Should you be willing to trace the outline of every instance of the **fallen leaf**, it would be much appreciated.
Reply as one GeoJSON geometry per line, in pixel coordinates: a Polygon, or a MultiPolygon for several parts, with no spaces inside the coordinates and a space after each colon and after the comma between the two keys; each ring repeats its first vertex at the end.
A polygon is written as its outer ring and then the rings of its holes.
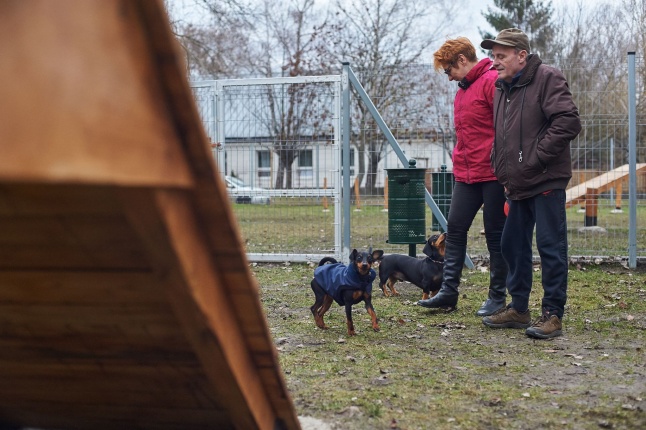
{"type": "Polygon", "coordinates": [[[634,320],[634,316],[632,315],[627,315],[626,319],[627,321],[631,321],[634,320]]]}

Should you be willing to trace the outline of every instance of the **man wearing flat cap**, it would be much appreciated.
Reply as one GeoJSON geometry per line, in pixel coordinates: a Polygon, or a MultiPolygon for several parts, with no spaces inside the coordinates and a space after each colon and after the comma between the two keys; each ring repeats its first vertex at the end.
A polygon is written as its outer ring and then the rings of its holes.
{"type": "Polygon", "coordinates": [[[495,134],[491,157],[493,171],[499,181],[505,188],[509,205],[509,210],[501,240],[502,253],[509,266],[507,287],[512,300],[510,304],[496,313],[483,319],[485,325],[492,328],[525,328],[527,336],[543,339],[562,335],[562,321],[567,295],[568,270],[565,190],[572,175],[570,149],[570,143],[581,130],[579,114],[564,76],[559,70],[544,64],[538,56],[530,53],[530,44],[527,35],[517,28],[501,30],[495,39],[482,40],[481,47],[492,51],[494,68],[498,73],[493,109],[495,134]],[[529,307],[529,299],[533,279],[532,244],[535,226],[536,242],[541,261],[543,294],[541,316],[532,323],[529,307]]]}

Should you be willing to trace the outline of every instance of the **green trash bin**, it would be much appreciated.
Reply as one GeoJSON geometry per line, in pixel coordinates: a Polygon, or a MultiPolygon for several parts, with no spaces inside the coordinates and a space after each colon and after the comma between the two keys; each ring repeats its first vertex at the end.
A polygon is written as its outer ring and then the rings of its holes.
{"type": "MultiPolygon", "coordinates": [[[[452,172],[447,172],[447,165],[441,165],[440,172],[435,172],[431,174],[432,178],[432,184],[431,193],[436,204],[446,219],[448,217],[454,183],[454,177],[452,172]]],[[[433,215],[432,224],[432,231],[444,231],[436,217],[433,215]]]]}
{"type": "Polygon", "coordinates": [[[426,239],[425,223],[426,219],[425,188],[425,177],[426,169],[415,168],[416,161],[411,159],[409,163],[409,168],[395,169],[386,169],[388,177],[388,243],[399,244],[409,244],[409,255],[415,256],[415,244],[425,243],[426,239]]]}

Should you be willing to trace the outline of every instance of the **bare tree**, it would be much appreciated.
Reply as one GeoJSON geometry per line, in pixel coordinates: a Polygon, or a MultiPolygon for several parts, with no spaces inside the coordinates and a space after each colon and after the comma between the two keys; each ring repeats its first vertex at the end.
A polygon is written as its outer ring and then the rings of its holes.
{"type": "MultiPolygon", "coordinates": [[[[192,12],[190,17],[183,17],[181,11],[175,11],[176,15],[171,15],[171,25],[178,41],[186,53],[187,66],[192,77],[214,79],[236,77],[248,71],[251,60],[251,55],[248,48],[254,28],[251,6],[241,0],[185,0],[192,12]]],[[[168,0],[164,0],[168,11],[172,10],[168,6],[168,0]]]]}
{"type": "MultiPolygon", "coordinates": [[[[337,12],[331,44],[334,48],[333,53],[339,61],[349,61],[360,76],[362,84],[385,119],[393,119],[390,113],[395,114],[393,107],[395,100],[401,101],[414,92],[417,77],[403,76],[400,71],[420,61],[431,45],[444,34],[459,3],[440,0],[409,1],[405,0],[354,0],[347,2],[337,0],[336,5],[337,12]]],[[[358,153],[358,176],[360,184],[366,174],[366,187],[369,192],[373,190],[376,182],[377,165],[383,156],[384,137],[377,133],[366,106],[355,103],[353,118],[355,122],[353,143],[358,153]]]]}
{"type": "MultiPolygon", "coordinates": [[[[574,4],[564,5],[555,16],[556,33],[552,49],[554,59],[547,58],[546,62],[555,64],[564,71],[581,115],[586,119],[579,140],[573,143],[573,162],[576,168],[586,168],[591,161],[602,169],[610,168],[610,138],[614,141],[615,152],[611,157],[621,163],[628,162],[627,127],[616,127],[627,117],[627,81],[626,53],[633,47],[643,46],[644,36],[641,27],[644,23],[644,1],[625,0],[617,4],[601,4],[594,6],[581,1],[574,4]]],[[[638,69],[641,74],[640,82],[644,82],[644,67],[638,69]]],[[[643,101],[638,108],[644,113],[643,101]]],[[[643,85],[637,89],[643,93],[643,85]]]]}
{"type": "MultiPolygon", "coordinates": [[[[257,28],[264,36],[257,38],[256,72],[264,76],[301,76],[328,72],[325,60],[325,49],[321,41],[321,36],[325,30],[327,24],[316,10],[314,0],[293,0],[286,6],[271,0],[265,0],[257,28]]],[[[321,126],[320,118],[325,116],[325,112],[318,112],[319,119],[315,118],[314,112],[317,87],[309,85],[284,84],[267,87],[266,93],[269,104],[270,120],[267,126],[273,139],[272,149],[279,161],[274,184],[275,189],[292,188],[293,180],[293,166],[300,154],[306,136],[313,137],[321,126]]]]}

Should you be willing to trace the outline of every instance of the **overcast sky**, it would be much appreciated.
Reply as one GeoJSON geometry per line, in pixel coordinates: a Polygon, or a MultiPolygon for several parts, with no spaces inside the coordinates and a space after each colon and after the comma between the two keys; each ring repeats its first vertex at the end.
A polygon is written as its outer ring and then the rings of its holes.
{"type": "MultiPolygon", "coordinates": [[[[459,36],[464,36],[469,38],[476,47],[479,45],[482,40],[478,29],[492,30],[481,14],[487,11],[487,7],[493,7],[494,3],[493,0],[456,0],[463,2],[466,6],[460,9],[459,16],[456,16],[450,30],[437,41],[437,46],[432,47],[432,51],[438,48],[448,38],[453,38],[459,36]]],[[[195,0],[166,0],[172,13],[176,14],[176,17],[185,16],[189,19],[199,19],[199,15],[192,12],[200,9],[195,6],[195,0]]],[[[555,9],[561,7],[567,3],[574,3],[580,1],[584,1],[585,4],[597,3],[601,0],[556,0],[552,0],[552,4],[555,9]]],[[[328,0],[317,0],[318,3],[328,0]]],[[[423,60],[429,62],[430,57],[423,60]]]]}

